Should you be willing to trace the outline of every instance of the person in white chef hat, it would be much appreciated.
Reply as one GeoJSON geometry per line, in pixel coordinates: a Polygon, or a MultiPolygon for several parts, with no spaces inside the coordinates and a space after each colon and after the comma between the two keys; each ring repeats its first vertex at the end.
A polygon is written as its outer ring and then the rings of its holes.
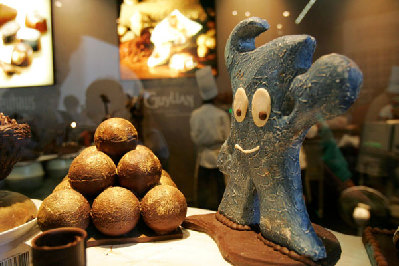
{"type": "Polygon", "coordinates": [[[392,66],[390,78],[388,86],[385,91],[376,97],[371,103],[368,109],[365,119],[366,122],[373,121],[395,119],[399,119],[399,66],[392,66]]]}
{"type": "Polygon", "coordinates": [[[190,118],[190,132],[191,138],[196,146],[197,152],[195,191],[198,207],[207,209],[216,210],[222,198],[225,187],[224,175],[219,170],[217,166],[217,159],[219,151],[223,143],[227,138],[230,132],[230,118],[228,113],[215,105],[215,99],[218,94],[218,90],[213,76],[211,71],[211,67],[206,67],[196,71],[196,78],[199,89],[199,93],[202,99],[202,105],[193,111],[190,118]]]}

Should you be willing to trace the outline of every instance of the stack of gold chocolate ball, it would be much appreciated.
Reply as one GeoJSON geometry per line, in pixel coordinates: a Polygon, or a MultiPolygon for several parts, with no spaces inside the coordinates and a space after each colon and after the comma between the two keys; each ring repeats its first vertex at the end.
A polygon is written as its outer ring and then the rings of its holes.
{"type": "Polygon", "coordinates": [[[41,231],[59,227],[70,226],[86,229],[91,221],[97,230],[106,235],[115,236],[126,234],[136,227],[140,217],[148,227],[158,234],[167,234],[177,229],[186,217],[187,207],[186,199],[166,171],[162,169],[160,162],[151,150],[142,145],[137,145],[138,135],[134,126],[127,120],[120,118],[110,118],[101,123],[97,128],[94,137],[95,145],[84,149],[73,161],[65,178],[43,202],[38,212],[37,221],[41,231]]]}

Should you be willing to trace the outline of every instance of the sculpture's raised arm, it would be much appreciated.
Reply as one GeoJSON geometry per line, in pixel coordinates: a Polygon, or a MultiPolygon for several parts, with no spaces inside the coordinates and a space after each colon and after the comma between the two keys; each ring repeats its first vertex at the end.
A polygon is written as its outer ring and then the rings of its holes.
{"type": "Polygon", "coordinates": [[[336,54],[330,54],[321,57],[313,64],[307,72],[296,77],[293,81],[286,96],[295,99],[295,106],[289,118],[290,123],[295,124],[294,131],[308,128],[317,122],[321,118],[327,120],[344,113],[354,102],[357,98],[362,80],[362,74],[360,70],[354,62],[345,56],[336,54]]]}

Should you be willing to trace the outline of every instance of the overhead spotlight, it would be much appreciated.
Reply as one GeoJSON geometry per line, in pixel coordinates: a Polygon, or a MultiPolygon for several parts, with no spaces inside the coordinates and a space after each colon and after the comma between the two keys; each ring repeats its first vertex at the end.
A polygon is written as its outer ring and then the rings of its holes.
{"type": "Polygon", "coordinates": [[[76,122],[71,122],[70,126],[72,127],[70,128],[76,128],[77,124],[76,122]]]}
{"type": "Polygon", "coordinates": [[[245,14],[246,17],[248,17],[252,14],[248,11],[246,11],[245,14]]]}
{"type": "Polygon", "coordinates": [[[313,5],[316,1],[317,0],[309,0],[309,2],[307,4],[296,19],[295,22],[297,24],[299,24],[308,12],[309,10],[313,5]]]}
{"type": "Polygon", "coordinates": [[[279,23],[279,24],[276,25],[277,29],[280,30],[283,28],[283,25],[279,23]]]}
{"type": "Polygon", "coordinates": [[[290,12],[289,11],[285,11],[281,14],[285,17],[289,17],[290,16],[290,12]]]}
{"type": "Polygon", "coordinates": [[[232,13],[233,16],[236,16],[238,12],[235,10],[233,10],[232,13]]]}

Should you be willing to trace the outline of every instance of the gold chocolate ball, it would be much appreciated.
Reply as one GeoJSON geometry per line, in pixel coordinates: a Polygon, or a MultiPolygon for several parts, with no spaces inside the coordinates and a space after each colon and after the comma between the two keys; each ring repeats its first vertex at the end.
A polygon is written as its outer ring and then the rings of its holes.
{"type": "Polygon", "coordinates": [[[116,236],[125,234],[132,230],[136,225],[140,216],[140,205],[138,200],[134,194],[126,188],[118,187],[117,186],[108,188],[98,195],[92,205],[91,215],[93,223],[97,229],[105,235],[116,236]]]}
{"type": "Polygon", "coordinates": [[[167,185],[159,185],[151,189],[143,198],[141,202],[141,214],[146,225],[159,234],[166,234],[173,231],[178,228],[186,217],[187,205],[184,195],[175,187],[167,185]]]}
{"type": "Polygon", "coordinates": [[[83,195],[72,189],[65,189],[54,192],[44,199],[39,209],[37,217],[37,223],[42,231],[60,227],[78,227],[84,229],[88,227],[90,220],[90,205],[83,195]]]}
{"type": "Polygon", "coordinates": [[[161,164],[159,160],[150,149],[142,145],[138,145],[135,150],[133,150],[125,154],[119,161],[117,169],[119,184],[123,187],[133,190],[138,196],[144,195],[148,190],[159,182],[161,176],[162,170],[161,164]]]}
{"type": "Polygon", "coordinates": [[[116,160],[123,156],[123,155],[131,150],[135,149],[137,144],[138,138],[138,134],[133,124],[127,120],[122,118],[109,118],[101,123],[97,128],[95,132],[94,139],[95,144],[97,149],[109,155],[112,159],[116,160]]]}
{"type": "Polygon", "coordinates": [[[112,159],[104,153],[93,149],[89,151],[83,152],[76,157],[72,162],[69,169],[68,174],[69,181],[72,187],[73,188],[84,195],[90,196],[94,196],[98,194],[106,188],[114,184],[116,173],[116,167],[112,159]]]}

